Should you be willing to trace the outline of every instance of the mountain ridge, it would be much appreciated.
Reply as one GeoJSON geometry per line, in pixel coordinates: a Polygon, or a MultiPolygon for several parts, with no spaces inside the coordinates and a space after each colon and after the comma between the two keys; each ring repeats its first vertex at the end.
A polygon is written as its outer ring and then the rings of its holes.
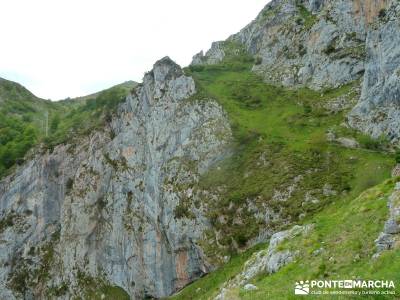
{"type": "Polygon", "coordinates": [[[194,56],[193,65],[204,63],[208,64],[217,63],[224,57],[223,44],[232,41],[239,42],[253,55],[258,59],[252,70],[263,76],[266,81],[291,87],[300,85],[318,89],[336,87],[364,77],[362,94],[359,103],[348,116],[349,125],[377,138],[382,135],[388,136],[396,144],[399,138],[398,109],[397,99],[399,94],[398,57],[397,37],[394,33],[398,25],[400,8],[397,1],[385,0],[351,1],[304,1],[287,0],[283,1],[272,1],[265,7],[255,20],[238,33],[228,38],[226,42],[215,42],[205,57],[200,54],[194,56]],[[380,115],[387,115],[386,122],[376,122],[380,115]],[[377,50],[375,46],[380,42],[381,35],[387,37],[377,50]],[[381,62],[381,57],[386,57],[381,62]]]}
{"type": "Polygon", "coordinates": [[[275,0],[268,4],[252,23],[226,41],[214,43],[209,51],[195,55],[191,65],[183,69],[168,57],[158,60],[140,83],[124,98],[126,90],[111,90],[61,116],[55,129],[44,141],[44,148],[36,150],[0,181],[0,236],[0,296],[11,299],[36,298],[138,299],[167,297],[181,290],[173,299],[262,299],[266,294],[292,296],[292,281],[343,276],[372,276],[369,266],[384,276],[397,276],[387,261],[398,256],[398,178],[390,179],[393,166],[400,161],[395,154],[398,133],[397,102],[397,53],[395,29],[399,21],[399,3],[394,1],[275,0]],[[393,55],[381,60],[376,57],[390,50],[393,55]],[[301,259],[312,267],[305,273],[301,259]],[[350,260],[340,259],[351,252],[350,260]],[[382,42],[378,36],[390,37],[382,42]]]}
{"type": "Polygon", "coordinates": [[[41,144],[45,144],[45,147],[51,147],[63,141],[68,135],[71,128],[76,131],[79,122],[81,127],[90,127],[92,125],[79,121],[67,123],[65,119],[71,118],[73,114],[81,115],[94,110],[100,110],[105,106],[111,109],[110,102],[115,98],[124,96],[137,86],[137,82],[128,81],[97,93],[77,98],[58,101],[45,100],[37,97],[24,87],[18,83],[4,79],[0,80],[0,111],[2,118],[1,127],[10,129],[0,131],[0,155],[1,159],[0,168],[0,177],[8,173],[10,168],[14,167],[16,162],[22,162],[26,153],[33,147],[37,147],[41,144]],[[53,135],[59,135],[59,137],[50,137],[53,135]],[[23,138],[26,133],[27,138],[23,138]]]}

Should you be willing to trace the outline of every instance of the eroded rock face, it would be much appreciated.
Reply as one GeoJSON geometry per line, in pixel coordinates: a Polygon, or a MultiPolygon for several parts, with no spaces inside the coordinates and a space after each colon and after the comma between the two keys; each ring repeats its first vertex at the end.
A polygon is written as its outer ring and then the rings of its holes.
{"type": "Polygon", "coordinates": [[[210,49],[207,51],[205,55],[204,55],[203,51],[202,51],[194,56],[191,64],[194,65],[204,65],[202,64],[210,65],[219,63],[224,59],[225,55],[224,47],[222,42],[213,42],[210,49]]]}
{"type": "Polygon", "coordinates": [[[390,196],[388,200],[389,215],[389,219],[385,223],[383,231],[379,235],[379,237],[375,241],[377,251],[373,258],[378,257],[385,250],[396,249],[400,247],[400,184],[397,183],[392,194],[390,196]]]}
{"type": "MultiPolygon", "coordinates": [[[[201,175],[213,164],[229,154],[231,134],[227,118],[221,107],[213,100],[195,99],[196,87],[192,78],[185,75],[182,69],[167,57],[155,63],[153,70],[145,75],[143,83],[130,94],[113,119],[105,128],[80,139],[74,144],[58,146],[52,153],[39,154],[0,183],[0,299],[33,298],[82,296],[85,287],[93,281],[121,287],[134,298],[167,296],[208,271],[211,267],[200,246],[203,234],[211,226],[206,216],[208,198],[218,202],[218,196],[193,189],[201,175]]],[[[399,1],[381,0],[272,0],[253,22],[224,42],[215,42],[206,54],[200,53],[193,58],[192,65],[220,63],[225,57],[243,53],[232,45],[238,43],[257,59],[252,69],[267,81],[293,87],[304,85],[316,89],[339,86],[364,77],[361,99],[349,116],[349,124],[375,136],[386,134],[396,142],[400,135],[400,66],[399,1]]],[[[307,228],[295,227],[290,231],[279,232],[272,236],[270,248],[257,253],[232,284],[241,285],[260,272],[274,273],[298,255],[290,250],[278,251],[277,245],[297,232],[307,233],[307,228]]],[[[383,234],[377,242],[377,247],[392,247],[398,235],[398,206],[394,201],[392,214],[383,234]]],[[[257,220],[264,220],[266,224],[277,216],[267,208],[260,212],[249,198],[247,208],[257,220]]],[[[294,184],[274,195],[276,199],[287,202],[300,177],[296,177],[294,184]]],[[[333,113],[349,109],[347,97],[330,104],[333,113]]],[[[258,243],[274,234],[268,228],[248,244],[258,243]]],[[[337,194],[327,185],[323,191],[326,196],[337,194]]],[[[358,147],[353,141],[341,139],[348,147],[358,147]]],[[[309,194],[304,202],[318,203],[309,194]]],[[[224,215],[219,215],[219,222],[224,223],[224,215]]],[[[260,157],[260,163],[266,163],[265,158],[260,157]]]]}
{"type": "Polygon", "coordinates": [[[278,249],[285,241],[290,240],[300,235],[307,236],[313,229],[315,225],[309,224],[310,225],[300,226],[296,225],[290,229],[273,234],[270,239],[268,248],[255,253],[245,262],[242,271],[224,284],[219,293],[215,298],[215,300],[227,300],[231,299],[230,294],[230,290],[240,287],[244,288],[247,286],[253,286],[253,290],[258,288],[248,283],[249,281],[257,276],[257,275],[266,273],[271,274],[276,272],[286,265],[293,261],[299,254],[299,252],[288,249],[278,249]]]}
{"type": "Polygon", "coordinates": [[[394,142],[398,142],[400,137],[400,37],[399,33],[400,23],[400,4],[396,1],[393,2],[386,11],[381,21],[370,29],[366,42],[368,56],[363,84],[361,99],[349,116],[349,121],[351,125],[375,137],[382,135],[386,135],[394,142]]]}
{"type": "Polygon", "coordinates": [[[0,298],[10,298],[26,296],[45,297],[50,287],[54,290],[64,286],[69,286],[64,297],[81,294],[90,278],[123,288],[133,298],[141,299],[146,296],[161,297],[169,295],[208,271],[209,266],[197,242],[209,225],[201,205],[191,210],[194,216],[177,216],[176,209],[180,203],[182,188],[177,192],[176,186],[184,186],[183,193],[189,194],[190,187],[207,168],[227,154],[231,135],[229,124],[221,107],[212,100],[193,99],[196,89],[192,78],[184,75],[182,69],[167,57],[155,63],[153,70],[145,75],[142,85],[130,94],[107,128],[79,141],[77,145],[61,145],[50,154],[40,155],[19,169],[16,174],[1,181],[0,186],[1,216],[14,216],[14,223],[2,224],[0,251],[0,298]],[[50,275],[45,278],[34,276],[41,273],[50,275]],[[54,249],[51,255],[46,255],[48,248],[54,249]],[[19,286],[20,282],[26,282],[25,286],[19,286]]]}
{"type": "MultiPolygon", "coordinates": [[[[377,4],[367,4],[374,1],[349,1],[345,0],[337,1],[323,1],[273,0],[261,12],[255,20],[238,33],[232,36],[227,40],[241,43],[249,53],[257,57],[258,61],[253,70],[263,76],[266,81],[281,84],[288,86],[303,85],[318,89],[325,87],[336,87],[359,78],[363,75],[365,56],[365,39],[367,32],[367,25],[375,19],[377,14],[375,6],[383,6],[379,0],[377,4]]],[[[209,63],[220,62],[221,52],[211,51],[215,46],[200,60],[197,56],[193,63],[197,64],[201,61],[209,63]]]]}
{"type": "Polygon", "coordinates": [[[214,43],[211,49],[204,55],[200,53],[194,57],[192,65],[220,63],[227,54],[228,45],[233,42],[243,46],[257,60],[252,70],[261,75],[265,81],[290,87],[307,86],[313,89],[334,88],[362,78],[362,94],[359,102],[349,115],[348,122],[351,127],[358,129],[376,138],[382,135],[388,136],[393,143],[398,143],[400,136],[400,50],[399,46],[400,6],[399,1],[391,0],[273,0],[265,6],[257,18],[238,33],[229,37],[226,41],[214,43]]]}

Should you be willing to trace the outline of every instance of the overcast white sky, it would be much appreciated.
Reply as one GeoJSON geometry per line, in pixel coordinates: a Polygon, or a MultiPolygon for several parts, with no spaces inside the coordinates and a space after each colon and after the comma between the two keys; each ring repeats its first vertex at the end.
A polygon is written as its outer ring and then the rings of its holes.
{"type": "Polygon", "coordinates": [[[1,31],[0,54],[0,77],[19,82],[39,97],[55,100],[88,94],[128,80],[141,81],[144,73],[152,68],[153,62],[167,55],[184,67],[189,64],[193,55],[201,50],[208,50],[212,41],[223,40],[249,23],[269,1],[265,0],[111,0],[0,0],[0,25],[1,31]]]}

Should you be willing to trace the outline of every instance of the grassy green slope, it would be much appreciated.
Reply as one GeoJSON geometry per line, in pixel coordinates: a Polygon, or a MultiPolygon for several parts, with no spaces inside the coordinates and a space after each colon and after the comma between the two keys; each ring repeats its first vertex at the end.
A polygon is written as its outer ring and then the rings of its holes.
{"type": "MultiPolygon", "coordinates": [[[[200,188],[211,190],[219,196],[219,201],[210,201],[210,218],[215,228],[222,233],[220,241],[227,252],[235,253],[237,249],[232,239],[242,248],[246,246],[247,241],[257,235],[260,229],[267,224],[254,219],[254,214],[245,209],[241,210],[241,224],[233,221],[240,208],[247,208],[246,199],[256,199],[256,205],[261,208],[266,204],[282,217],[277,222],[267,225],[278,230],[284,222],[295,222],[320,210],[328,204],[338,199],[352,199],[364,190],[381,182],[389,177],[394,161],[392,155],[380,150],[385,145],[370,139],[342,126],[346,112],[333,114],[324,109],[324,105],[340,96],[349,98],[356,97],[355,87],[358,82],[333,90],[317,92],[308,89],[290,90],[284,88],[265,84],[258,76],[251,72],[251,59],[244,55],[226,61],[219,65],[193,67],[188,70],[196,80],[200,90],[196,97],[210,97],[216,99],[222,105],[229,115],[235,139],[235,154],[205,175],[200,182],[200,188]],[[339,136],[352,137],[359,140],[361,147],[356,149],[345,148],[338,143],[327,141],[326,135],[327,131],[335,131],[339,136]],[[276,191],[286,191],[296,180],[299,175],[302,176],[292,192],[289,202],[274,198],[276,191]],[[322,190],[327,186],[336,191],[337,195],[325,195],[322,190]],[[320,201],[313,203],[303,203],[307,195],[320,201]],[[228,224],[218,222],[219,215],[227,216],[228,224]]],[[[221,249],[212,249],[212,245],[205,245],[210,256],[214,257],[221,249]]],[[[214,233],[208,232],[209,237],[214,233]]]]}
{"type": "MultiPolygon", "coordinates": [[[[305,222],[305,224],[315,224],[315,229],[306,238],[299,236],[285,243],[281,249],[291,249],[300,251],[299,258],[273,275],[262,274],[250,281],[259,288],[257,291],[247,292],[241,289],[237,289],[232,292],[232,299],[295,299],[294,292],[294,282],[302,280],[329,279],[352,279],[361,278],[367,280],[393,280],[398,283],[400,279],[400,251],[388,251],[375,260],[370,259],[375,252],[374,241],[382,230],[388,214],[387,207],[387,198],[391,193],[396,180],[389,180],[384,183],[370,189],[351,200],[343,199],[330,204],[323,210],[305,222]],[[314,251],[321,248],[325,250],[316,256],[314,251]]],[[[235,257],[226,265],[189,286],[171,299],[209,299],[216,295],[223,283],[238,273],[246,260],[252,252],[266,247],[266,245],[260,245],[255,248],[235,257]]],[[[398,286],[396,292],[400,294],[400,290],[398,286]]],[[[307,298],[314,299],[309,296],[307,298]]]]}
{"type": "Polygon", "coordinates": [[[0,79],[0,178],[9,173],[16,164],[22,163],[28,150],[42,141],[46,147],[51,149],[56,145],[68,141],[72,141],[74,137],[84,134],[103,125],[107,119],[124,97],[137,83],[127,82],[89,96],[56,102],[47,101],[36,97],[21,85],[4,79],[0,79]]]}
{"type": "MultiPolygon", "coordinates": [[[[280,230],[286,226],[282,223],[300,224],[313,222],[317,224],[316,236],[303,246],[310,261],[293,264],[271,277],[259,277],[255,283],[261,287],[258,292],[247,295],[240,291],[241,296],[250,299],[264,299],[269,292],[272,299],[280,299],[279,294],[288,295],[293,292],[294,279],[339,275],[336,263],[326,263],[324,259],[311,257],[309,252],[322,242],[329,243],[332,250],[324,253],[337,258],[341,263],[340,274],[358,273],[368,275],[380,262],[373,265],[368,264],[374,241],[383,226],[383,221],[386,216],[386,204],[382,191],[373,190],[357,198],[364,191],[388,179],[394,163],[393,155],[385,151],[387,146],[384,140],[373,140],[341,125],[345,118],[346,111],[331,114],[324,106],[339,97],[345,97],[350,101],[358,97],[355,87],[360,83],[356,82],[337,89],[318,92],[307,89],[291,90],[266,84],[256,75],[251,72],[252,60],[242,53],[239,57],[229,57],[220,65],[191,67],[186,71],[194,77],[200,90],[197,96],[215,98],[228,113],[235,139],[235,154],[204,175],[199,186],[219,194],[219,201],[209,202],[210,208],[209,216],[215,229],[220,232],[219,241],[223,248],[207,243],[202,244],[210,258],[230,253],[233,258],[227,265],[187,287],[172,299],[209,299],[222,283],[237,273],[248,255],[255,250],[239,254],[246,246],[248,240],[256,236],[261,228],[268,226],[280,230]],[[266,224],[256,219],[252,213],[245,209],[249,198],[261,207],[265,204],[281,214],[280,220],[266,224]],[[356,149],[346,148],[336,142],[329,142],[326,137],[327,131],[334,131],[338,136],[355,138],[361,146],[356,149]],[[303,176],[288,201],[282,202],[273,198],[275,190],[285,190],[299,174],[303,176]],[[336,191],[337,195],[324,195],[323,190],[327,184],[336,191]],[[307,194],[319,199],[318,203],[303,203],[307,194]],[[342,258],[348,249],[354,252],[352,257],[346,260],[342,258]],[[351,263],[356,251],[360,252],[360,262],[351,263]],[[226,223],[219,223],[220,215],[225,216],[226,223]],[[381,200],[375,202],[374,193],[380,195],[381,200]],[[362,266],[371,271],[360,272],[362,266]],[[233,222],[239,216],[242,222],[233,222]]],[[[392,186],[390,182],[380,187],[386,191],[392,186]]],[[[212,238],[214,232],[206,232],[207,238],[212,238]]]]}

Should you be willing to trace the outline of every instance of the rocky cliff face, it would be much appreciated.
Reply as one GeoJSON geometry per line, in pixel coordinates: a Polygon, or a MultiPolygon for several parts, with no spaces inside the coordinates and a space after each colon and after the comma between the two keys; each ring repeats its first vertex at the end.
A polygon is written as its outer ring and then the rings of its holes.
{"type": "MultiPolygon", "coordinates": [[[[120,286],[134,299],[169,296],[214,267],[200,245],[217,245],[221,233],[210,224],[209,213],[219,198],[210,191],[200,191],[199,179],[213,164],[229,155],[232,136],[228,118],[222,108],[212,99],[199,98],[194,80],[168,57],[155,63],[153,70],[145,75],[143,82],[131,92],[105,126],[68,144],[59,145],[51,152],[43,150],[0,182],[0,298],[69,298],[73,296],[86,297],[106,293],[107,287],[120,286]],[[215,240],[205,240],[205,232],[214,230],[215,240]]],[[[376,137],[385,134],[395,143],[400,136],[400,98],[399,2],[387,0],[279,0],[269,3],[252,23],[226,41],[214,43],[208,52],[196,54],[191,65],[217,64],[226,59],[233,59],[244,51],[255,57],[254,71],[267,82],[294,88],[304,86],[319,90],[336,87],[360,80],[362,89],[360,100],[348,116],[348,124],[376,137]]],[[[239,210],[230,200],[227,205],[234,221],[216,211],[213,216],[226,227],[232,225],[245,226],[238,213],[264,224],[284,222],[266,206],[257,195],[251,195],[239,210]],[[253,205],[258,200],[261,206],[253,205]]],[[[303,177],[299,174],[291,174],[290,179],[278,183],[272,200],[286,202],[303,177]],[[281,183],[288,190],[278,191],[281,183]]],[[[267,239],[273,232],[266,225],[256,239],[244,242],[247,246],[267,239]]],[[[257,166],[270,167],[264,152],[260,152],[257,166]]],[[[347,110],[353,105],[345,96],[337,104],[347,110]]],[[[338,194],[326,184],[322,190],[326,197],[338,194]]],[[[301,205],[319,201],[307,194],[306,199],[301,205]]]]}
{"type": "Polygon", "coordinates": [[[398,43],[399,13],[400,7],[398,1],[387,0],[347,1],[313,0],[274,0],[267,5],[253,22],[224,42],[215,42],[206,54],[200,53],[193,57],[192,65],[219,63],[224,57],[235,54],[229,51],[229,44],[233,42],[243,45],[246,50],[257,58],[253,70],[264,77],[265,81],[284,85],[289,87],[300,86],[307,86],[314,89],[322,89],[336,87],[363,78],[362,86],[363,92],[359,103],[349,116],[349,125],[375,137],[387,135],[393,142],[397,142],[400,135],[399,126],[399,80],[399,52],[398,43]]]}
{"type": "Polygon", "coordinates": [[[227,154],[227,148],[230,138],[230,128],[222,109],[212,100],[198,101],[192,98],[196,91],[193,79],[184,75],[180,67],[167,57],[155,63],[153,70],[145,75],[143,84],[128,96],[118,113],[106,129],[92,134],[75,145],[59,145],[53,152],[40,155],[19,169],[16,174],[1,181],[1,251],[0,292],[1,298],[27,297],[44,298],[52,291],[65,290],[65,295],[83,295],[91,283],[102,283],[120,286],[132,296],[140,299],[146,296],[160,297],[168,295],[208,271],[207,263],[196,241],[202,237],[202,231],[210,225],[203,216],[201,202],[194,212],[195,218],[176,217],[176,210],[181,198],[175,187],[183,185],[189,187],[212,164],[227,154]]]}
{"type": "Polygon", "coordinates": [[[366,69],[362,87],[362,93],[360,101],[349,117],[350,124],[355,127],[375,137],[385,134],[394,142],[398,144],[400,135],[400,49],[399,47],[400,37],[398,33],[400,26],[400,3],[394,0],[386,9],[382,11],[380,20],[372,26],[368,33],[366,41],[366,50],[368,54],[366,64],[366,69]]]}
{"type": "MultiPolygon", "coordinates": [[[[361,77],[364,69],[366,25],[373,18],[365,10],[364,0],[357,5],[355,1],[309,1],[287,0],[279,1],[275,0],[268,4],[261,12],[255,20],[238,33],[232,36],[227,40],[238,42],[243,45],[250,53],[258,57],[257,63],[254,67],[254,71],[262,75],[266,81],[290,86],[304,84],[313,88],[334,87],[361,77]]],[[[224,56],[216,49],[224,47],[214,43],[213,47],[206,54],[204,61],[211,64],[224,56]]],[[[194,63],[198,63],[200,56],[196,56],[194,63]]]]}

